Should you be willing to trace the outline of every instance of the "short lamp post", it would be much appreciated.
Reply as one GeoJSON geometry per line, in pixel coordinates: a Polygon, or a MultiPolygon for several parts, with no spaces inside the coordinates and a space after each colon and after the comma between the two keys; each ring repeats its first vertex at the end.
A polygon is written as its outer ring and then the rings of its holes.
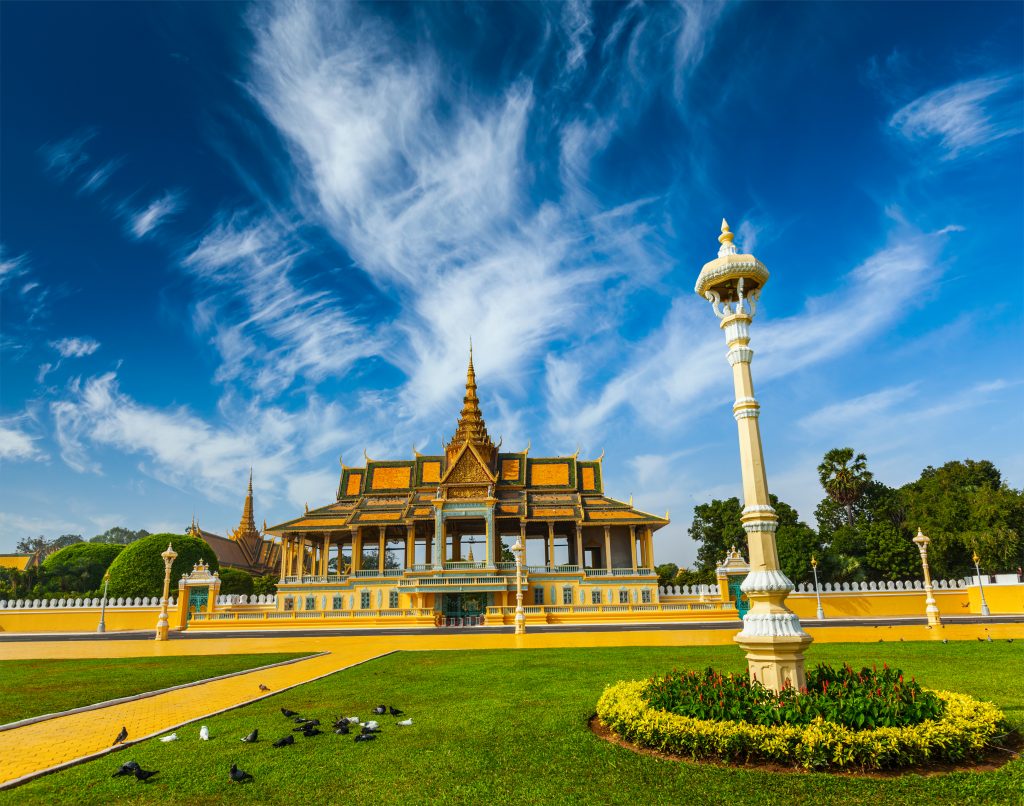
{"type": "Polygon", "coordinates": [[[165,565],[165,575],[163,589],[163,595],[161,601],[161,609],[156,629],[155,640],[160,641],[167,640],[169,628],[168,617],[168,603],[171,568],[173,563],[177,556],[170,543],[167,549],[161,555],[165,565]]]}
{"type": "Polygon", "coordinates": [[[109,569],[105,574],[103,579],[104,583],[103,595],[101,601],[101,611],[99,623],[97,629],[97,633],[105,633],[105,610],[110,574],[109,576],[109,569]]]}
{"type": "Polygon", "coordinates": [[[979,562],[980,558],[976,551],[973,554],[973,561],[975,565],[977,578],[979,583],[979,587],[981,603],[981,615],[986,616],[991,615],[985,596],[983,583],[981,574],[980,573],[979,562]]]}
{"type": "Polygon", "coordinates": [[[525,615],[523,607],[522,574],[522,564],[524,548],[521,537],[521,535],[511,549],[515,559],[516,569],[516,607],[514,619],[514,634],[519,635],[525,634],[525,615]]]}
{"type": "Polygon", "coordinates": [[[820,594],[820,590],[817,573],[817,567],[818,563],[815,556],[812,555],[811,564],[814,577],[814,581],[817,603],[816,618],[821,621],[825,618],[822,606],[820,594]]]}
{"type": "Polygon", "coordinates": [[[918,533],[912,540],[918,546],[921,557],[924,577],[924,587],[926,595],[926,612],[927,622],[930,627],[937,626],[942,626],[939,610],[935,599],[934,599],[929,567],[927,559],[927,550],[930,540],[919,527],[918,533]]]}

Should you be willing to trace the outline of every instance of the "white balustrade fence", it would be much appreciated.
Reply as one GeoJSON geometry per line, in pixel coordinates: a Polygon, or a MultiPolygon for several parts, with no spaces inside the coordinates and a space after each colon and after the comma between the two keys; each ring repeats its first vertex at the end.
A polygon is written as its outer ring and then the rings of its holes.
{"type": "MultiPolygon", "coordinates": [[[[101,597],[69,598],[0,600],[0,609],[73,609],[96,608],[101,607],[102,601],[101,597]]],[[[149,608],[160,607],[160,597],[112,597],[107,599],[106,608],[129,608],[140,607],[149,608]]],[[[169,598],[168,607],[172,608],[176,606],[177,599],[173,596],[169,598]]]]}
{"type": "MultiPolygon", "coordinates": [[[[912,591],[923,591],[924,587],[922,580],[911,581],[820,583],[819,588],[821,593],[912,591]]],[[[718,587],[709,585],[688,585],[659,587],[659,596],[688,596],[718,594],[718,587]]],[[[938,590],[947,589],[964,589],[970,584],[977,584],[974,580],[959,579],[955,580],[938,580],[933,583],[933,588],[938,590]]],[[[815,588],[813,583],[799,583],[795,589],[795,593],[814,593],[815,588]]]]}

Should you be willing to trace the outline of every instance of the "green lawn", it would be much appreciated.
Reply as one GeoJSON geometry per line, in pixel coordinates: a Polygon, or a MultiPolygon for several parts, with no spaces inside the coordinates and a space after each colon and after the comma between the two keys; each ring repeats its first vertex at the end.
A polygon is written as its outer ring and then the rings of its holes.
{"type": "MultiPolygon", "coordinates": [[[[366,803],[747,804],[967,804],[1022,803],[1024,760],[1017,760],[995,772],[871,779],[821,774],[782,774],[661,760],[633,753],[593,737],[586,723],[606,682],[648,676],[671,668],[710,664],[739,671],[744,664],[740,652],[731,647],[671,649],[653,648],[397,653],[207,720],[213,739],[201,744],[194,729],[179,731],[180,741],[165,746],[155,739],[0,794],[0,803],[34,804],[177,803],[366,803]],[[412,728],[400,728],[383,718],[384,732],[376,742],[361,744],[330,733],[277,750],[270,743],[294,726],[278,712],[282,706],[325,720],[342,713],[366,718],[377,702],[393,703],[415,719],[412,728]],[[149,785],[109,775],[128,758],[161,773],[149,785]],[[233,784],[227,774],[232,761],[255,776],[255,783],[233,784]],[[238,741],[253,728],[260,728],[261,742],[249,746],[238,741]]],[[[898,665],[930,687],[960,689],[999,704],[1017,727],[1024,727],[1024,643],[934,643],[815,645],[813,661],[898,665]]]]}
{"type": "Polygon", "coordinates": [[[192,656],[187,657],[0,661],[0,724],[71,709],[144,692],[156,690],[304,656],[304,653],[192,656]]]}

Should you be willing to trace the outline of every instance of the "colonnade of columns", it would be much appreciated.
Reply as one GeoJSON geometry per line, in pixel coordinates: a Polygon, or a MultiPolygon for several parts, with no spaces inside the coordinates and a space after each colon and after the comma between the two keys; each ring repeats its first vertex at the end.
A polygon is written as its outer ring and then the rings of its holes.
{"type": "MultiPolygon", "coordinates": [[[[376,543],[378,553],[378,566],[367,570],[383,570],[388,546],[399,538],[387,535],[387,526],[357,527],[346,532],[288,535],[281,539],[281,579],[308,575],[326,577],[333,546],[336,559],[335,574],[344,574],[343,559],[344,548],[348,546],[351,572],[362,571],[363,549],[376,543]]],[[[653,532],[649,526],[628,525],[629,556],[632,570],[654,569],[653,532]]],[[[584,567],[584,545],[583,526],[575,523],[573,532],[566,533],[572,564],[584,567]]],[[[415,524],[407,524],[404,530],[404,569],[409,571],[415,563],[416,539],[415,524]]],[[[609,573],[613,568],[613,543],[612,526],[605,525],[601,533],[603,541],[593,548],[600,548],[604,567],[609,573]]],[[[447,534],[440,542],[429,534],[425,539],[425,565],[433,565],[433,551],[440,550],[438,562],[445,561],[447,534]]],[[[546,525],[545,566],[554,567],[556,522],[550,520],[546,525]]],[[[492,562],[501,557],[502,534],[495,529],[487,538],[495,543],[486,553],[486,558],[492,562]]],[[[460,534],[452,533],[452,558],[462,559],[460,534]]],[[[520,521],[520,536],[524,543],[527,537],[527,523],[520,521]]]]}

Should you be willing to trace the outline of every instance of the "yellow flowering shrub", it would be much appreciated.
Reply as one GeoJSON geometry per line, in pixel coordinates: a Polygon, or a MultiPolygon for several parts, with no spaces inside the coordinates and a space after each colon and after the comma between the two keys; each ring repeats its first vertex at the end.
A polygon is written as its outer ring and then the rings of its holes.
{"type": "Polygon", "coordinates": [[[854,730],[819,718],[807,725],[759,725],[746,722],[696,719],[653,708],[642,696],[648,681],[623,681],[607,687],[598,702],[597,713],[602,722],[617,734],[635,744],[694,759],[715,758],[738,762],[753,760],[797,765],[806,769],[844,768],[885,769],[939,762],[959,762],[980,757],[993,740],[1007,732],[1002,713],[995,706],[963,694],[941,691],[934,692],[945,704],[942,717],[907,726],[854,730]]]}

